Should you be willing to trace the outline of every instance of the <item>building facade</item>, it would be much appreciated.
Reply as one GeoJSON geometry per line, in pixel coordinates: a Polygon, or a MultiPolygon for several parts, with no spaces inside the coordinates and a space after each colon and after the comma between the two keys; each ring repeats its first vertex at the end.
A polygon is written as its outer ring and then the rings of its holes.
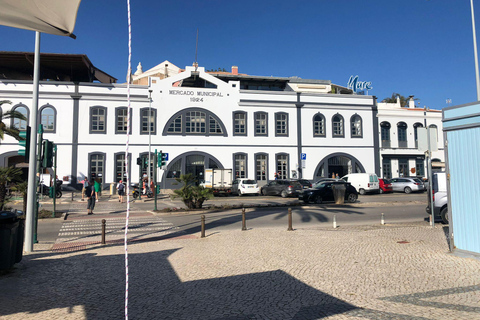
{"type": "MultiPolygon", "coordinates": [[[[39,92],[39,121],[44,127],[43,138],[57,143],[58,153],[57,176],[73,186],[84,176],[100,178],[105,186],[126,179],[126,163],[131,182],[138,182],[149,170],[153,177],[153,166],[143,167],[146,160],[156,149],[168,154],[167,165],[157,173],[165,189],[176,188],[176,178],[185,173],[191,173],[202,181],[205,168],[233,168],[236,177],[255,179],[262,185],[273,179],[276,172],[280,178],[305,178],[311,180],[356,172],[374,172],[382,176],[385,169],[386,159],[390,159],[391,173],[395,177],[395,158],[404,172],[421,165],[414,150],[413,132],[407,131],[407,147],[395,144],[393,137],[389,149],[381,145],[383,139],[381,123],[396,127],[401,120],[406,123],[408,130],[423,122],[423,112],[410,110],[411,120],[405,120],[404,110],[390,110],[388,105],[377,104],[375,96],[353,95],[350,90],[323,80],[250,76],[238,73],[238,68],[234,67],[231,72],[208,72],[196,65],[181,70],[167,61],[144,73],[138,68],[130,88],[130,114],[127,109],[127,85],[112,83],[41,81],[39,92]],[[408,158],[408,168],[402,163],[404,158],[408,158]],[[127,130],[129,147],[126,161],[127,130]],[[127,126],[128,113],[132,124],[127,126]]],[[[32,100],[32,83],[27,80],[0,80],[0,100],[10,100],[13,104],[1,106],[6,110],[12,108],[29,116],[32,100]]],[[[18,142],[7,136],[0,146],[0,166],[24,166],[23,157],[17,156],[18,142]]],[[[17,120],[13,125],[23,130],[28,122],[17,120]]]]}

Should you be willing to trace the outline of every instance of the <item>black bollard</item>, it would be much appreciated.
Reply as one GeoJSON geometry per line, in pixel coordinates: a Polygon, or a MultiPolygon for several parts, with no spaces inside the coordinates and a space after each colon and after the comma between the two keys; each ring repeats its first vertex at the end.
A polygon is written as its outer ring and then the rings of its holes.
{"type": "Polygon", "coordinates": [[[246,225],[246,221],[245,208],[242,208],[242,231],[246,231],[247,230],[246,225]]]}
{"type": "Polygon", "coordinates": [[[204,238],[205,236],[205,215],[202,215],[201,218],[201,238],[204,238]]]}
{"type": "Polygon", "coordinates": [[[288,208],[288,227],[287,231],[293,231],[292,222],[292,209],[290,208],[288,208]]]}
{"type": "Polygon", "coordinates": [[[71,200],[73,203],[74,199],[74,192],[72,192],[71,196],[71,200]]]}
{"type": "Polygon", "coordinates": [[[102,219],[102,227],[101,240],[101,244],[106,244],[106,220],[104,219],[102,219]]]}

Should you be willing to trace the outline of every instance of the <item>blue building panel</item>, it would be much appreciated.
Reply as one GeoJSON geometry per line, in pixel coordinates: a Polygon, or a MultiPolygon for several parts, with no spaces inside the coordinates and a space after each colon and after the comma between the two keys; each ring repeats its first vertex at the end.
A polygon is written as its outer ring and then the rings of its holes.
{"type": "Polygon", "coordinates": [[[443,129],[446,134],[446,138],[448,151],[447,164],[447,168],[449,175],[449,210],[451,210],[451,218],[450,227],[453,227],[453,234],[454,244],[457,249],[463,250],[475,253],[480,253],[480,189],[477,185],[480,178],[480,103],[476,102],[475,103],[447,108],[443,109],[443,129]]]}

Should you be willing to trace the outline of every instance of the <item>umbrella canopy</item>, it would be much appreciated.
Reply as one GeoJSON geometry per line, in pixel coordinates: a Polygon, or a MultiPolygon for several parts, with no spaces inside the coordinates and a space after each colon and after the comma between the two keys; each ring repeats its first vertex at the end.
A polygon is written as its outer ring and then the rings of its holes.
{"type": "Polygon", "coordinates": [[[78,10],[81,0],[0,0],[0,25],[3,25],[18,28],[37,31],[56,35],[69,36],[75,38],[73,34],[78,10]]]}

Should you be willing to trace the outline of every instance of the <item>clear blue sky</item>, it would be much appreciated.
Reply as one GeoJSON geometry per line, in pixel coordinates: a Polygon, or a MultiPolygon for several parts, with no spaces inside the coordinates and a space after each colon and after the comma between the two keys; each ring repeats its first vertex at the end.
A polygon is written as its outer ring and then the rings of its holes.
{"type": "MultiPolygon", "coordinates": [[[[131,0],[132,26],[132,70],[141,61],[144,71],[166,60],[182,68],[194,62],[196,30],[199,29],[198,63],[208,69],[223,68],[228,69],[237,64],[241,73],[265,76],[296,76],[306,79],[321,79],[345,86],[351,75],[359,75],[359,80],[372,82],[373,90],[368,92],[381,100],[395,92],[406,96],[415,95],[421,107],[440,109],[445,107],[447,98],[452,99],[452,106],[476,101],[476,90],[470,4],[470,0],[379,0],[253,1],[249,0],[237,1],[206,0],[200,1],[161,1],[131,0]]],[[[96,67],[125,82],[128,58],[128,33],[126,0],[83,0],[80,5],[75,30],[76,39],[42,34],[41,52],[86,54],[96,67]]],[[[0,26],[0,51],[34,51],[34,32],[0,26]]],[[[477,25],[480,25],[480,0],[475,0],[477,25]]],[[[477,28],[480,43],[480,33],[477,28]]]]}

